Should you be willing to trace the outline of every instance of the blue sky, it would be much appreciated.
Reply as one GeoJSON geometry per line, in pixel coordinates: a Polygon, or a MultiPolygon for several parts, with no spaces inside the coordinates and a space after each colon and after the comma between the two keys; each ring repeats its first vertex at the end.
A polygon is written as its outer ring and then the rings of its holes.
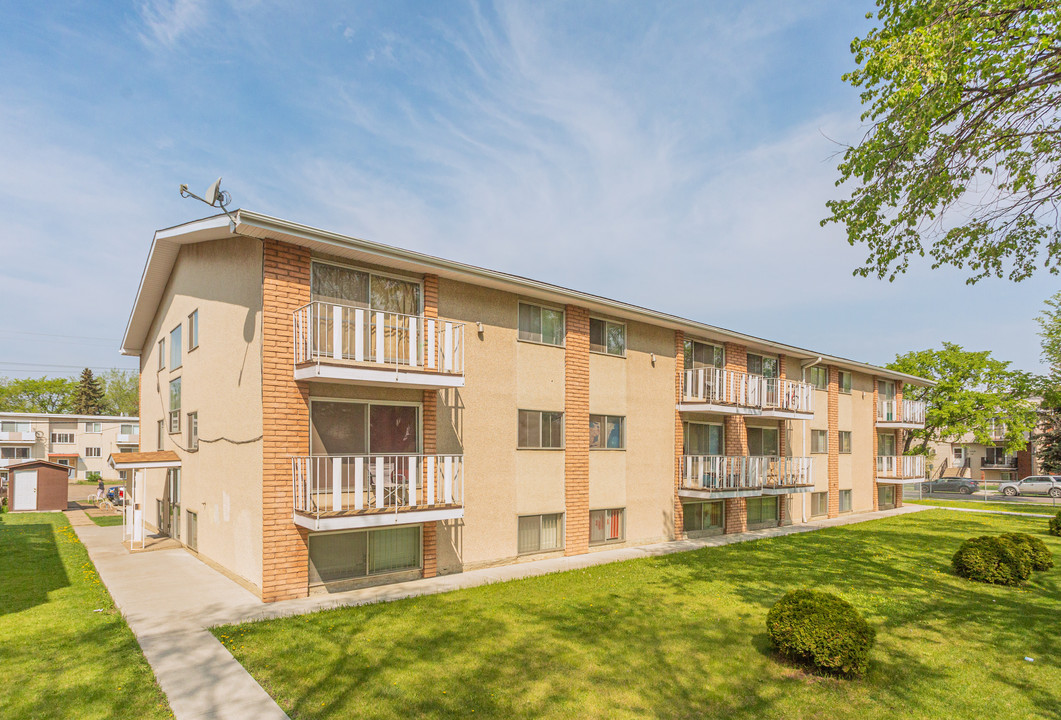
{"type": "Polygon", "coordinates": [[[882,365],[900,352],[952,342],[990,351],[1026,370],[1040,370],[1036,315],[1059,284],[1056,277],[965,286],[963,273],[918,264],[894,283],[850,276],[863,257],[836,226],[818,227],[834,188],[840,143],[856,143],[862,132],[858,94],[839,79],[853,65],[848,43],[866,31],[870,0],[779,2],[277,3],[251,0],[33,3],[0,1],[0,302],[0,376],[76,373],[77,367],[136,367],[117,351],[154,230],[206,215],[209,208],[177,195],[180,182],[200,193],[219,175],[236,205],[322,228],[552,282],[808,348],[882,365]]]}

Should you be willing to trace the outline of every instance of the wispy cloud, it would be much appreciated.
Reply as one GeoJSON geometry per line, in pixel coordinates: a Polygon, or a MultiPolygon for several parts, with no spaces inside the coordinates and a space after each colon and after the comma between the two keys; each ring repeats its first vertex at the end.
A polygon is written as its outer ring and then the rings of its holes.
{"type": "Polygon", "coordinates": [[[149,46],[160,46],[171,50],[182,36],[197,29],[205,23],[207,18],[206,3],[202,0],[146,0],[139,5],[138,11],[145,30],[140,35],[141,40],[149,46]]]}

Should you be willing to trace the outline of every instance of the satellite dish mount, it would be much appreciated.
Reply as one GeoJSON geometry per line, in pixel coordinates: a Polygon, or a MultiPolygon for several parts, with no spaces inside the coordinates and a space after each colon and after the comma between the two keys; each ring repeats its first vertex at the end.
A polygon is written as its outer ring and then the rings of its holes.
{"type": "Polygon", "coordinates": [[[180,184],[180,193],[183,198],[194,198],[212,207],[220,208],[234,225],[235,220],[231,213],[228,211],[227,207],[231,202],[231,197],[228,192],[220,188],[222,178],[219,177],[216,181],[212,183],[206,192],[205,197],[201,197],[189,191],[186,184],[180,184]]]}

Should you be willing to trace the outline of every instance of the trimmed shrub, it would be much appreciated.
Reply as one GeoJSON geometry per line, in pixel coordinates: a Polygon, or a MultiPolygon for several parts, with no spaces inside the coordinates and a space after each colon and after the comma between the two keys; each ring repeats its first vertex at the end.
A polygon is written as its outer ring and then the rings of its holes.
{"type": "Polygon", "coordinates": [[[1004,585],[1022,585],[1031,574],[1031,562],[1023,548],[1008,539],[995,536],[982,536],[965,540],[952,559],[953,570],[960,576],[980,582],[1004,585]]]}
{"type": "Polygon", "coordinates": [[[1033,571],[1043,571],[1051,569],[1054,565],[1051,551],[1041,539],[1025,533],[1005,533],[999,537],[1010,540],[1024,551],[1033,571]]]}
{"type": "Polygon", "coordinates": [[[1061,536],[1061,511],[1059,511],[1054,518],[1049,519],[1049,527],[1048,531],[1050,535],[1057,536],[1061,536]]]}
{"type": "Polygon", "coordinates": [[[769,636],[774,645],[783,656],[829,674],[845,676],[862,676],[867,669],[870,651],[875,641],[875,631],[852,605],[836,595],[812,590],[801,589],[790,592],[777,601],[768,613],[766,623],[769,636]]]}

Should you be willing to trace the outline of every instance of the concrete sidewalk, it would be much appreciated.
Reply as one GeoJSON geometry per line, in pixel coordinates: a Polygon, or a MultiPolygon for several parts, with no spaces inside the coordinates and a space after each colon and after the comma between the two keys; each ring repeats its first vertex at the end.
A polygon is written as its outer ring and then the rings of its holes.
{"type": "Polygon", "coordinates": [[[796,534],[938,508],[927,506],[906,506],[898,509],[854,515],[744,533],[602,551],[584,555],[533,561],[402,583],[266,604],[241,586],[205,564],[183,549],[130,554],[121,544],[122,527],[98,527],[79,511],[68,511],[69,518],[116,603],[125,616],[170,703],[177,720],[245,718],[268,719],[288,717],[207,629],[213,626],[302,614],[328,608],[368,604],[438,593],[632,559],[657,556],[760,539],[796,534]]]}

